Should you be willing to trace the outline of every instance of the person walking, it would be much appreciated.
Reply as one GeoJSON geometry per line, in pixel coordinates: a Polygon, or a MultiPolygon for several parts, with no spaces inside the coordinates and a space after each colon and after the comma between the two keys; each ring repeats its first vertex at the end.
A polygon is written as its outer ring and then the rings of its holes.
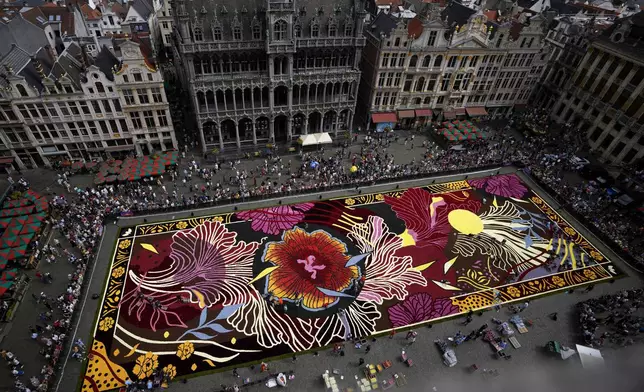
{"type": "Polygon", "coordinates": [[[360,357],[359,359],[359,363],[358,366],[361,366],[365,364],[365,362],[364,358],[360,357]]]}

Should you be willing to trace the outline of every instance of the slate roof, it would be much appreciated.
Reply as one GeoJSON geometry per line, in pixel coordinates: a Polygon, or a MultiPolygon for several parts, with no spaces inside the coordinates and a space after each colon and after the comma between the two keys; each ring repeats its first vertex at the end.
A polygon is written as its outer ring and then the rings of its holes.
{"type": "Polygon", "coordinates": [[[133,7],[140,16],[145,20],[147,20],[152,13],[154,12],[152,3],[148,0],[136,0],[132,3],[131,7],[133,7]]]}
{"type": "Polygon", "coordinates": [[[397,19],[389,13],[380,12],[373,21],[368,29],[370,33],[379,38],[381,34],[388,36],[391,32],[396,27],[397,23],[397,19]]]}
{"type": "Polygon", "coordinates": [[[70,35],[74,34],[75,30],[75,24],[73,12],[67,7],[60,7],[53,3],[49,3],[47,7],[40,7],[42,13],[49,19],[53,17],[54,21],[59,21],[61,26],[61,33],[66,33],[70,35]]]}
{"type": "Polygon", "coordinates": [[[606,29],[598,39],[598,41],[616,48],[623,52],[636,57],[644,61],[644,12],[640,12],[629,17],[618,19],[613,25],[606,29]],[[630,31],[624,42],[620,43],[613,42],[610,38],[615,29],[619,28],[623,23],[632,23],[630,31]]]}
{"type": "Polygon", "coordinates": [[[7,54],[11,48],[11,44],[16,44],[29,53],[34,53],[40,48],[48,45],[48,41],[43,30],[35,25],[31,23],[20,15],[5,23],[0,21],[0,46],[0,56],[7,54]]]}
{"type": "MultiPolygon", "coordinates": [[[[266,26],[265,9],[267,4],[266,0],[222,0],[215,2],[208,0],[196,0],[186,3],[186,11],[190,17],[191,28],[194,27],[195,15],[198,22],[201,23],[204,40],[212,40],[212,27],[219,25],[222,30],[224,41],[232,39],[232,35],[234,23],[239,22],[241,26],[243,40],[252,40],[252,26],[258,24],[263,36],[267,28],[266,26]]],[[[338,35],[342,35],[345,25],[354,22],[353,9],[358,0],[293,0],[296,9],[295,16],[295,23],[301,26],[302,38],[310,38],[311,23],[314,19],[319,25],[319,37],[326,37],[330,19],[333,18],[338,24],[338,35]]]]}
{"type": "Polygon", "coordinates": [[[94,65],[98,67],[105,75],[110,81],[114,81],[114,76],[112,72],[112,68],[120,63],[120,62],[116,57],[106,46],[102,46],[101,50],[94,60],[94,65]]]}
{"type": "Polygon", "coordinates": [[[447,22],[450,26],[455,25],[461,26],[467,23],[469,19],[476,11],[465,6],[457,2],[451,2],[441,13],[441,19],[447,22]]]}

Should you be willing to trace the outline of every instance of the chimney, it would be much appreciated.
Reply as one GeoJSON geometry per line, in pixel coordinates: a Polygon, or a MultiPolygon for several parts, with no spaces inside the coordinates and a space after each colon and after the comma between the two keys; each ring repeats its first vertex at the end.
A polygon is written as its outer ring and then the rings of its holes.
{"type": "Polygon", "coordinates": [[[31,61],[39,75],[41,79],[44,79],[46,77],[41,63],[34,55],[32,58],[31,56],[31,61]]]}

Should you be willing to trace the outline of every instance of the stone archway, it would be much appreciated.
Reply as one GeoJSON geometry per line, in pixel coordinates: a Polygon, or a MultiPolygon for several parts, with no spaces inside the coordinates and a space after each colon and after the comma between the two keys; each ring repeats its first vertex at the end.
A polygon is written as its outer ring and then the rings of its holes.
{"type": "Polygon", "coordinates": [[[212,121],[206,121],[202,127],[204,136],[204,140],[207,149],[218,148],[220,147],[220,142],[218,125],[212,121]]]}
{"type": "Polygon", "coordinates": [[[321,131],[322,122],[322,118],[321,113],[316,111],[309,114],[308,122],[308,126],[309,128],[307,133],[317,133],[321,131]]]}
{"type": "Polygon", "coordinates": [[[283,142],[287,141],[288,135],[288,124],[289,118],[285,115],[278,115],[274,120],[274,134],[276,142],[283,142]]]}
{"type": "Polygon", "coordinates": [[[221,132],[222,138],[224,143],[231,143],[237,141],[236,132],[236,125],[234,121],[230,119],[225,119],[221,124],[221,132]]]}
{"type": "Polygon", "coordinates": [[[325,114],[323,120],[323,126],[322,128],[323,132],[335,133],[337,125],[337,115],[336,111],[332,110],[325,112],[325,114]]]}
{"type": "Polygon", "coordinates": [[[297,114],[293,116],[292,134],[295,135],[301,135],[305,134],[306,118],[306,116],[302,113],[297,113],[297,114]]]}

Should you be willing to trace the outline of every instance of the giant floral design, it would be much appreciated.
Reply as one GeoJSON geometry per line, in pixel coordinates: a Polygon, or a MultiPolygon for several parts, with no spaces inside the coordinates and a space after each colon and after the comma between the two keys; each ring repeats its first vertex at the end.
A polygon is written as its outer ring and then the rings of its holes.
{"type": "Polygon", "coordinates": [[[363,253],[371,253],[365,264],[365,268],[367,272],[364,285],[357,299],[344,312],[340,312],[325,319],[316,319],[316,325],[319,329],[316,338],[320,345],[327,345],[335,338],[365,337],[371,335],[375,330],[375,322],[382,316],[375,304],[382,304],[383,300],[397,299],[402,300],[408,295],[407,287],[414,284],[424,285],[428,284],[420,271],[413,269],[411,257],[407,256],[403,257],[395,256],[397,250],[401,249],[403,245],[402,238],[390,232],[383,219],[377,216],[370,216],[366,223],[354,225],[348,237],[352,239],[363,253]]]}
{"type": "Polygon", "coordinates": [[[249,278],[252,274],[252,266],[253,256],[261,243],[237,241],[237,233],[229,231],[223,223],[207,221],[192,229],[174,233],[170,257],[174,261],[168,270],[150,272],[147,276],[138,277],[131,270],[130,277],[142,288],[155,292],[168,292],[171,287],[176,291],[188,292],[192,303],[198,303],[201,308],[215,304],[226,306],[244,302],[248,290],[247,286],[249,278]]]}
{"type": "Polygon", "coordinates": [[[158,355],[151,352],[147,352],[143,355],[140,355],[136,360],[135,364],[133,368],[133,373],[140,379],[144,379],[152,375],[152,374],[159,364],[158,361],[158,355]]]}
{"type": "Polygon", "coordinates": [[[468,180],[469,184],[473,187],[483,189],[488,193],[494,195],[504,197],[521,198],[526,194],[528,190],[527,188],[515,174],[507,174],[505,175],[500,175],[482,178],[478,179],[468,180]]]}
{"type": "Polygon", "coordinates": [[[321,229],[310,234],[299,228],[284,232],[283,241],[267,244],[263,262],[269,262],[279,267],[268,276],[267,291],[280,298],[294,300],[301,300],[304,307],[310,310],[324,309],[337,301],[339,297],[328,294],[327,289],[336,292],[343,292],[349,288],[353,280],[359,277],[359,269],[356,265],[344,266],[351,257],[346,254],[347,249],[346,245],[321,229]]]}
{"type": "Polygon", "coordinates": [[[304,213],[314,207],[314,203],[303,203],[295,205],[284,205],[240,212],[236,214],[237,218],[245,220],[251,220],[251,227],[253,230],[273,235],[277,235],[284,231],[292,228],[304,219],[304,213]]]}
{"type": "Polygon", "coordinates": [[[389,319],[394,327],[402,327],[454,314],[459,312],[459,307],[452,304],[451,298],[435,298],[427,293],[418,293],[410,296],[403,301],[392,306],[388,310],[389,319]]]}

